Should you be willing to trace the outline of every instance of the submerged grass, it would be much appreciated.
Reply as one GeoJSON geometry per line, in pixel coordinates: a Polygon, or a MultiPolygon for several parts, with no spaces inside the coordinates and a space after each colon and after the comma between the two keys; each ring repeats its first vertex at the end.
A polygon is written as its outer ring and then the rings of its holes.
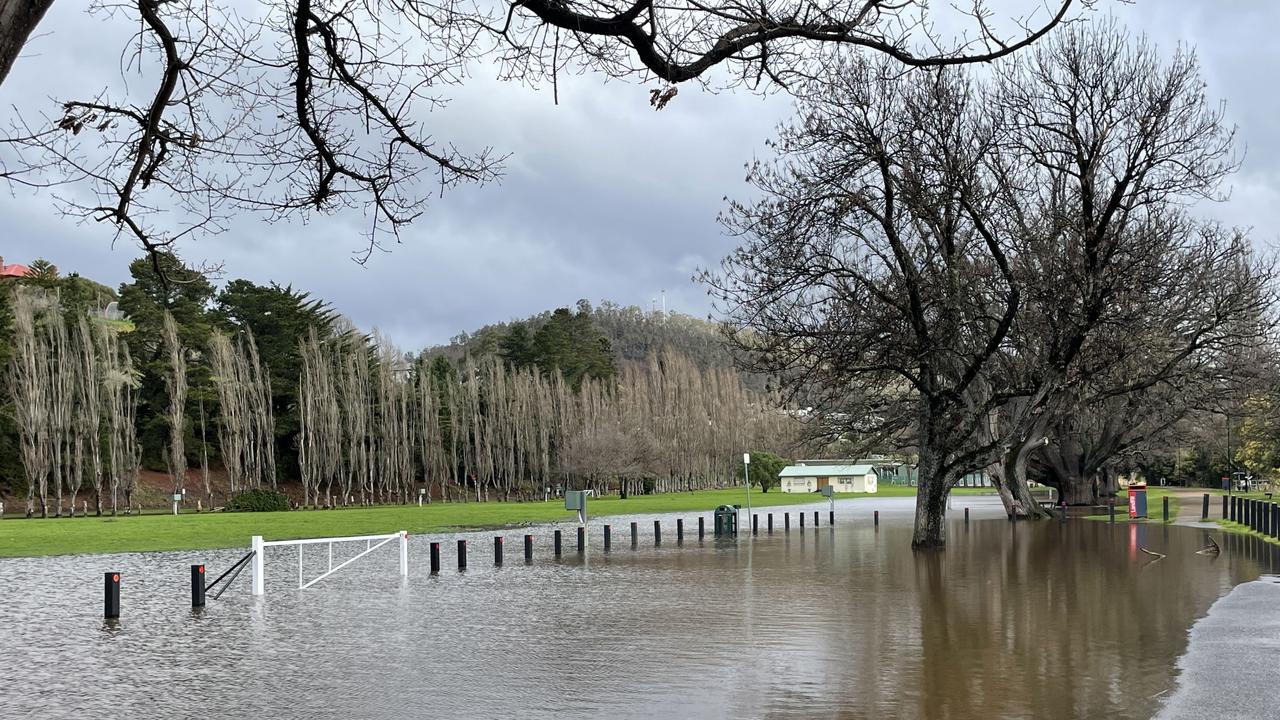
{"type": "MultiPolygon", "coordinates": [[[[420,533],[511,527],[540,523],[574,521],[576,513],[565,510],[560,498],[547,502],[480,502],[355,508],[258,513],[147,514],[124,517],[85,517],[50,519],[6,519],[0,522],[0,557],[247,547],[251,536],[262,535],[269,540],[390,533],[399,530],[420,533]]],[[[629,497],[623,501],[614,495],[590,500],[589,517],[629,514],[684,512],[709,512],[720,504],[745,504],[745,491],[741,488],[629,497]]],[[[750,493],[753,507],[774,507],[821,502],[818,494],[786,494],[776,491],[750,493]]],[[[876,495],[840,494],[836,498],[895,497],[915,496],[915,487],[881,485],[876,495]]],[[[956,494],[981,494],[990,490],[957,488],[956,494]]]]}

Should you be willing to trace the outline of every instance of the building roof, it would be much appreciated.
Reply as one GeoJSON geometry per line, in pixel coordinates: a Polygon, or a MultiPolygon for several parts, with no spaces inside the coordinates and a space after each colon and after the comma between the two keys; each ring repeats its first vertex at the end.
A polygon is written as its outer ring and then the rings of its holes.
{"type": "Polygon", "coordinates": [[[842,476],[863,476],[874,471],[874,466],[867,464],[850,465],[846,464],[834,464],[830,465],[791,465],[782,470],[779,477],[819,477],[842,476]]]}

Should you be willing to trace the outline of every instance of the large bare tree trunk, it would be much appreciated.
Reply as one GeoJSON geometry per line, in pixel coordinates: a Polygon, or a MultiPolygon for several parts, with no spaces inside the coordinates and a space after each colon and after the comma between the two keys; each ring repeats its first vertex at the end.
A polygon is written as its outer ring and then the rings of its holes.
{"type": "Polygon", "coordinates": [[[941,549],[945,547],[946,539],[945,517],[947,500],[950,492],[950,478],[941,472],[941,465],[933,449],[921,446],[920,453],[919,478],[917,485],[916,513],[912,545],[913,549],[941,549]]]}
{"type": "Polygon", "coordinates": [[[30,36],[54,0],[0,0],[0,86],[3,83],[30,36]]]}

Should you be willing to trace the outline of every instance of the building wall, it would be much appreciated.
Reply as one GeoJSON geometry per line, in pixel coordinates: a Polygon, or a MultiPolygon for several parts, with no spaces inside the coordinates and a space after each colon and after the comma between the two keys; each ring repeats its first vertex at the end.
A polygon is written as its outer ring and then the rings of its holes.
{"type": "MultiPolygon", "coordinates": [[[[877,477],[874,472],[863,476],[821,476],[830,478],[830,483],[836,493],[877,493],[877,477]]],[[[818,476],[809,477],[793,477],[781,478],[779,489],[785,493],[809,493],[816,492],[818,488],[818,476]]]]}

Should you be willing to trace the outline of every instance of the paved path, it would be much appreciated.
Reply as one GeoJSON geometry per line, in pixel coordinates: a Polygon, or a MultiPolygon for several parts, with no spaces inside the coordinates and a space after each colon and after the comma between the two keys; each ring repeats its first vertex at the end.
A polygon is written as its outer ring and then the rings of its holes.
{"type": "Polygon", "coordinates": [[[1212,522],[1221,515],[1221,497],[1210,495],[1209,522],[1203,522],[1201,519],[1204,490],[1191,488],[1193,489],[1172,489],[1169,494],[1179,499],[1178,512],[1173,524],[1195,527],[1210,528],[1218,528],[1217,522],[1212,522]]]}
{"type": "Polygon", "coordinates": [[[1192,626],[1188,648],[1178,662],[1180,674],[1177,686],[1158,716],[1161,720],[1259,718],[1280,717],[1280,651],[1280,588],[1277,577],[1264,576],[1260,580],[1239,585],[1213,605],[1206,616],[1192,626]]]}

